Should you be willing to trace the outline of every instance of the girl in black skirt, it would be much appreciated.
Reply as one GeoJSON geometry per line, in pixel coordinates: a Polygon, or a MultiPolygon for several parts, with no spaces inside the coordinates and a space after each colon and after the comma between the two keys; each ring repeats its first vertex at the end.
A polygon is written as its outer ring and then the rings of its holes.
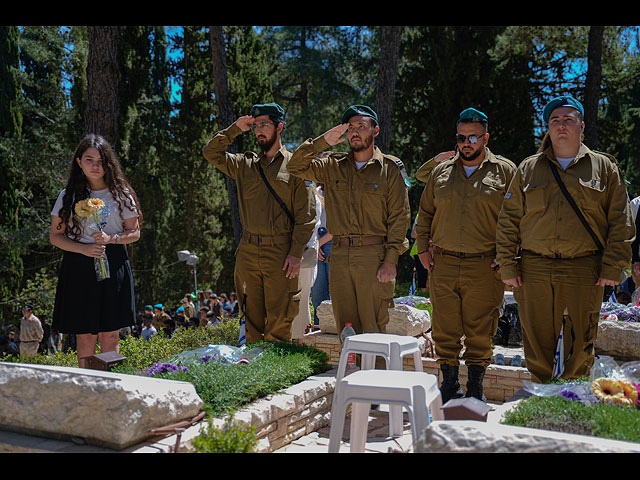
{"type": "Polygon", "coordinates": [[[62,333],[75,334],[77,338],[78,367],[84,368],[86,364],[85,358],[95,354],[98,339],[102,352],[118,351],[119,329],[135,324],[134,288],[130,264],[124,245],[139,240],[142,215],[136,194],[123,175],[118,161],[109,143],[100,136],[91,134],[85,137],[78,146],[72,160],[69,177],[66,187],[60,194],[51,213],[50,242],[64,251],[57,287],[53,317],[52,328],[62,333]],[[84,218],[76,213],[75,207],[78,202],[87,198],[100,199],[104,204],[100,218],[101,229],[94,228],[95,222],[94,218],[84,218]],[[102,280],[98,278],[94,264],[95,258],[100,258],[106,251],[109,277],[102,280]]]}

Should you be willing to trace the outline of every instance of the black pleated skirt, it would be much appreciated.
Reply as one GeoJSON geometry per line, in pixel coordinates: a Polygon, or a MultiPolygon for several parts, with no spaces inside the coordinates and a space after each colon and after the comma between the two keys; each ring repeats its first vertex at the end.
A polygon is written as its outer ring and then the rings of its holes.
{"type": "Polygon", "coordinates": [[[94,334],[118,330],[135,324],[135,307],[133,278],[127,253],[124,245],[107,245],[106,250],[111,278],[97,282],[94,264],[94,259],[78,253],[65,252],[59,272],[52,323],[52,328],[62,333],[71,334],[94,334]]]}

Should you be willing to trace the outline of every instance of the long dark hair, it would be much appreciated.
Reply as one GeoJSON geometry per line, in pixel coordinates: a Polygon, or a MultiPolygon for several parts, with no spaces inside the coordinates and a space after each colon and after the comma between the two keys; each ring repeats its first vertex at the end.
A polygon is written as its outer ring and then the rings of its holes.
{"type": "Polygon", "coordinates": [[[77,147],[72,157],[69,175],[59,215],[61,220],[57,227],[58,231],[65,225],[65,235],[77,240],[81,237],[81,225],[78,219],[73,213],[74,204],[89,197],[89,185],[87,179],[78,164],[77,159],[81,158],[86,150],[93,147],[99,151],[104,171],[104,179],[108,189],[118,204],[120,217],[124,220],[122,212],[124,203],[131,210],[136,209],[139,216],[139,225],[142,225],[142,213],[137,195],[123,174],[120,164],[109,142],[100,135],[90,134],[83,138],[77,147]]]}

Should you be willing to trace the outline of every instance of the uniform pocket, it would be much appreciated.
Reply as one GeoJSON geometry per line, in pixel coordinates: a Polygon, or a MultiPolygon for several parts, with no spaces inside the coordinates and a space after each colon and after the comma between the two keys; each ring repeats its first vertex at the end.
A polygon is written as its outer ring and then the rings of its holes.
{"type": "Polygon", "coordinates": [[[529,184],[523,188],[525,199],[525,213],[528,213],[543,210],[545,207],[545,197],[546,185],[533,185],[529,184]]]}
{"type": "Polygon", "coordinates": [[[600,205],[603,197],[606,193],[606,189],[604,183],[598,178],[587,180],[579,178],[580,188],[581,207],[588,210],[592,210],[597,209],[600,205]]]}

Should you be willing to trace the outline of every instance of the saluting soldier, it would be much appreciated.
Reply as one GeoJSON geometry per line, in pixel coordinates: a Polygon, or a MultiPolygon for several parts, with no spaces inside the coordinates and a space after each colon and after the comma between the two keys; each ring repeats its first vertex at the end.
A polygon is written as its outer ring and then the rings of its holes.
{"type": "Polygon", "coordinates": [[[492,337],[496,334],[499,311],[504,295],[504,286],[496,271],[495,254],[495,239],[496,225],[503,198],[516,169],[513,162],[490,151],[487,145],[489,139],[487,115],[470,107],[461,113],[457,122],[457,149],[453,157],[438,163],[434,161],[421,198],[416,229],[418,253],[423,265],[430,270],[430,293],[433,306],[432,336],[443,378],[440,388],[443,402],[463,396],[459,380],[459,359],[462,348],[461,338],[465,336],[463,357],[468,370],[467,395],[486,401],[483,391],[483,377],[492,356],[492,337]],[[433,256],[428,247],[430,241],[434,244],[433,256]]]}
{"type": "Polygon", "coordinates": [[[338,334],[347,322],[351,322],[356,333],[385,333],[389,318],[388,309],[392,307],[398,257],[408,249],[407,233],[409,226],[410,211],[403,164],[398,158],[382,153],[374,141],[380,130],[376,112],[368,106],[355,105],[348,108],[343,115],[341,124],[331,129],[318,138],[304,142],[294,153],[287,167],[291,174],[324,185],[327,229],[334,236],[330,259],[330,293],[338,334]],[[331,153],[323,158],[318,158],[324,150],[345,140],[345,132],[350,146],[350,153],[331,153]]]}
{"type": "Polygon", "coordinates": [[[313,189],[302,180],[289,174],[286,167],[292,155],[280,141],[286,112],[277,103],[253,105],[250,115],[240,117],[232,125],[216,134],[204,147],[203,154],[208,161],[237,182],[239,210],[244,233],[236,252],[234,279],[241,309],[245,316],[246,343],[253,343],[259,340],[272,341],[289,341],[291,337],[291,324],[298,312],[301,291],[298,276],[302,255],[314,229],[316,213],[313,189]],[[232,154],[225,151],[236,137],[252,129],[261,148],[261,153],[232,154]]]}
{"type": "Polygon", "coordinates": [[[538,152],[521,163],[505,198],[497,227],[497,257],[504,283],[513,286],[523,329],[523,341],[527,367],[533,380],[542,383],[560,374],[562,369],[554,369],[554,358],[561,329],[563,332],[565,357],[557,360],[556,367],[565,360],[563,378],[574,378],[589,374],[594,358],[594,349],[604,286],[618,284],[622,270],[629,265],[635,230],[624,182],[614,159],[605,154],[593,151],[582,143],[584,127],[582,103],[570,96],[553,98],[544,108],[543,117],[549,131],[538,152]],[[587,230],[555,178],[554,169],[585,221],[587,230]]]}

